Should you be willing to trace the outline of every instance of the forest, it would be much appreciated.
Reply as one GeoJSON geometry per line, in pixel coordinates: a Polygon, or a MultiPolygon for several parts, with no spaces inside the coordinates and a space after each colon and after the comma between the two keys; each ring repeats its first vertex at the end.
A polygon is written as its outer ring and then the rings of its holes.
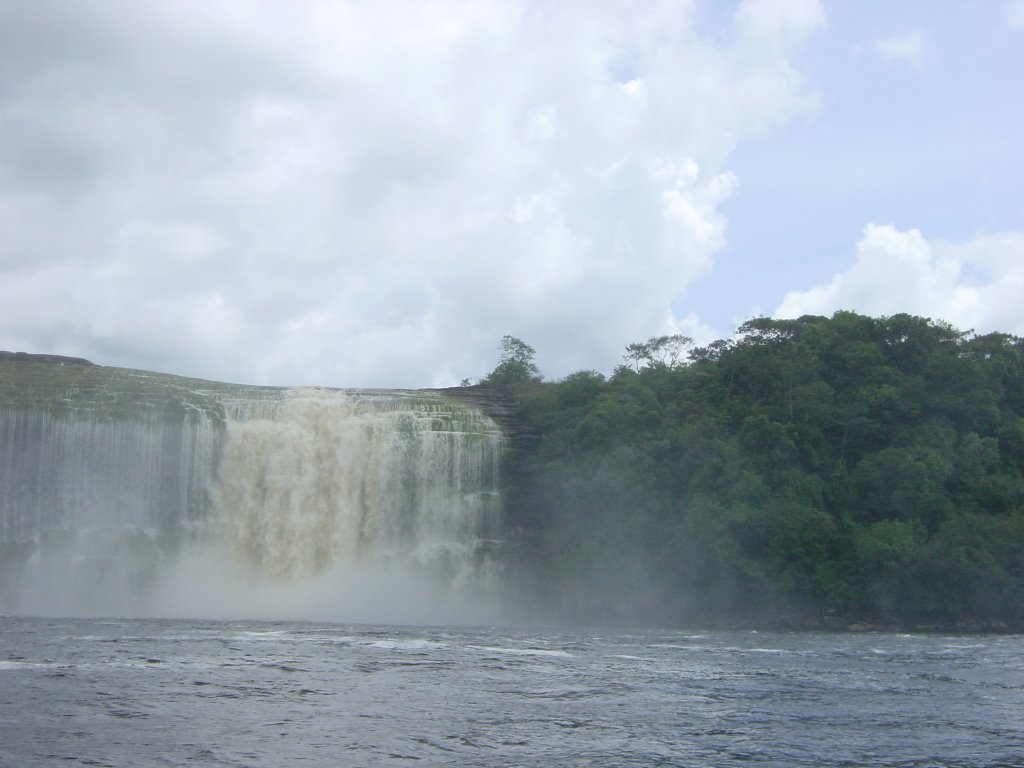
{"type": "Polygon", "coordinates": [[[1020,632],[1024,621],[1024,339],[1003,333],[975,334],[929,319],[903,314],[878,318],[839,312],[790,320],[755,318],[743,324],[733,338],[698,347],[682,336],[663,336],[627,346],[621,365],[609,376],[583,370],[558,381],[543,381],[529,344],[508,335],[502,340],[500,364],[477,385],[505,392],[534,437],[531,448],[506,485],[509,565],[529,595],[557,618],[599,624],[824,629],[872,627],[1020,632]]]}

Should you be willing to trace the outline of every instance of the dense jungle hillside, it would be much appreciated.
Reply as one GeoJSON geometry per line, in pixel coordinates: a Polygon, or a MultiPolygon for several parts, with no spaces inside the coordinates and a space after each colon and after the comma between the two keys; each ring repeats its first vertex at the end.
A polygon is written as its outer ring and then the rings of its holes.
{"type": "Polygon", "coordinates": [[[528,344],[512,337],[503,338],[501,363],[479,385],[507,391],[536,436],[536,444],[508,485],[507,502],[514,567],[533,595],[560,617],[588,622],[834,628],[852,624],[981,630],[1024,630],[1024,339],[1001,333],[979,335],[905,313],[878,319],[840,311],[831,317],[806,316],[795,320],[754,319],[741,326],[734,338],[694,348],[684,336],[666,336],[628,346],[623,364],[609,377],[583,370],[554,383],[541,380],[528,344]]]}

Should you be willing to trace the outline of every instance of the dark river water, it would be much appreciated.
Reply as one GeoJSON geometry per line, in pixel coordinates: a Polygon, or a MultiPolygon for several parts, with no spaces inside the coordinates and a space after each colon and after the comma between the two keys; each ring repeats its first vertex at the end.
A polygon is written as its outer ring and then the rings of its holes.
{"type": "Polygon", "coordinates": [[[355,626],[216,621],[37,619],[0,616],[0,766],[550,766],[1024,766],[1024,636],[999,637],[655,631],[560,631],[544,629],[355,626]]]}

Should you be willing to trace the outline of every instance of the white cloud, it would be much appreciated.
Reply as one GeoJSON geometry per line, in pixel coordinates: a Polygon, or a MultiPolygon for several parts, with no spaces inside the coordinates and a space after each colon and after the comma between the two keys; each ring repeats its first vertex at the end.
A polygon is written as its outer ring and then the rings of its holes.
{"type": "Polygon", "coordinates": [[[962,329],[983,332],[999,331],[1024,335],[1024,314],[1020,309],[1024,288],[1024,231],[979,236],[965,243],[955,244],[927,240],[917,229],[901,231],[890,225],[867,225],[857,248],[856,262],[851,268],[835,276],[829,283],[808,290],[788,293],[775,313],[775,317],[796,317],[806,314],[828,314],[843,309],[874,316],[890,315],[905,312],[947,321],[962,329]]]}
{"type": "Polygon", "coordinates": [[[928,51],[928,44],[925,36],[922,31],[915,29],[905,34],[876,40],[875,47],[879,54],[888,59],[906,62],[916,68],[920,68],[924,65],[928,51]]]}
{"type": "Polygon", "coordinates": [[[742,0],[735,13],[740,34],[776,44],[783,44],[801,40],[813,31],[825,24],[825,12],[816,0],[742,0]]]}
{"type": "Polygon", "coordinates": [[[605,2],[583,6],[525,0],[392,2],[198,2],[75,1],[57,15],[33,4],[0,4],[0,329],[0,347],[86,356],[99,361],[247,382],[404,386],[443,384],[484,373],[495,365],[497,338],[512,332],[538,348],[541,367],[552,377],[580,368],[611,369],[625,343],[697,323],[674,317],[670,308],[710,266],[725,237],[721,205],[737,184],[725,163],[736,144],[806,108],[810,97],[789,59],[801,40],[825,19],[815,0],[740,4],[733,40],[713,45],[693,30],[690,4],[605,2]]]}
{"type": "Polygon", "coordinates": [[[1008,0],[1003,7],[1005,21],[1012,29],[1019,30],[1024,30],[1024,0],[1008,0]]]}
{"type": "Polygon", "coordinates": [[[676,333],[680,333],[694,340],[694,346],[704,346],[722,337],[718,331],[710,326],[701,322],[695,313],[692,312],[681,318],[673,318],[672,331],[676,333]]]}

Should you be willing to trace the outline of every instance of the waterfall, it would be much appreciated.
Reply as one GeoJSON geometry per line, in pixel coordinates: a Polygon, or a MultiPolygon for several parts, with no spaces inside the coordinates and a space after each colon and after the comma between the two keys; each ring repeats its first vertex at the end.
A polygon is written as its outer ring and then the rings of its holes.
{"type": "Polygon", "coordinates": [[[226,427],[220,469],[213,493],[212,537],[229,543],[235,552],[270,576],[292,578],[315,574],[340,563],[395,562],[458,577],[474,570],[478,545],[495,535],[500,435],[491,421],[478,412],[407,393],[366,394],[304,389],[288,391],[268,408],[266,402],[233,403],[226,427]]]}
{"type": "Polygon", "coordinates": [[[255,388],[96,367],[63,371],[52,363],[0,363],[0,611],[29,613],[288,617],[357,620],[452,619],[451,611],[433,617],[430,607],[462,605],[485,592],[495,573],[492,557],[500,510],[498,485],[503,436],[493,421],[475,408],[433,392],[255,388]],[[33,389],[3,386],[12,369],[22,376],[31,366],[33,389]]]}

